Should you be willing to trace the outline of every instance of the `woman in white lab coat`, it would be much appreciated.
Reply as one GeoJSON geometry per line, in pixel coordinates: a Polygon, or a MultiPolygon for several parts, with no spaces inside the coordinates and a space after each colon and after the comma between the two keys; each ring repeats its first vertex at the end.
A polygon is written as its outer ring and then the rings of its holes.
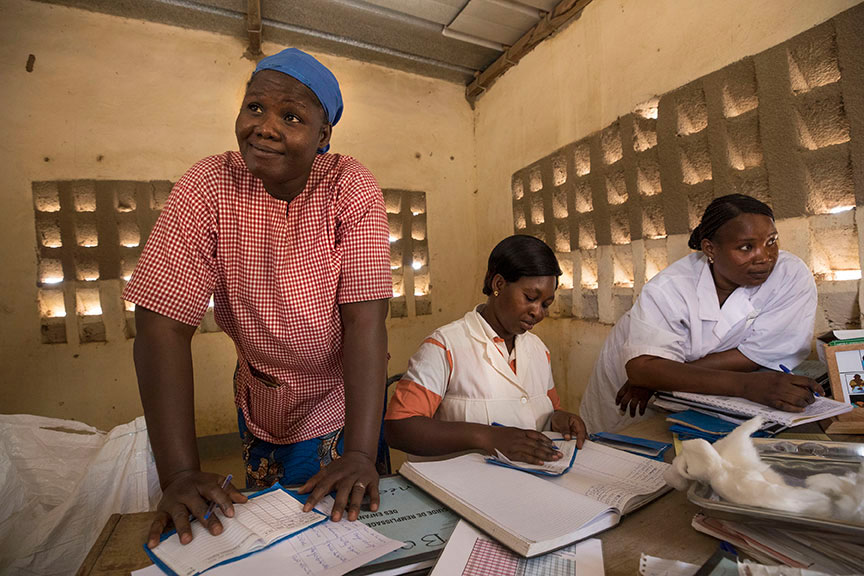
{"type": "Polygon", "coordinates": [[[802,411],[812,400],[817,385],[812,379],[779,372],[756,372],[760,367],[781,370],[780,365],[792,368],[805,359],[810,351],[817,298],[814,280],[808,267],[796,256],[779,250],[772,209],[754,198],[736,194],[715,199],[707,208],[699,226],[692,233],[688,244],[695,252],[667,267],[645,285],[631,310],[621,317],[603,346],[579,410],[591,433],[616,430],[632,422],[638,410],[642,416],[655,391],[680,391],[741,397],[785,411],[802,411]]]}
{"type": "Polygon", "coordinates": [[[562,410],[553,382],[548,349],[530,330],[545,318],[552,303],[561,271],[552,249],[538,238],[517,234],[505,239],[494,248],[489,258],[483,290],[488,300],[460,319],[434,331],[411,358],[408,369],[398,384],[389,405],[385,420],[385,434],[390,446],[415,455],[436,456],[470,450],[479,450],[494,455],[497,449],[511,459],[538,464],[561,457],[550,440],[538,431],[550,430],[562,433],[567,440],[575,436],[580,448],[586,435],[584,425],[579,416],[562,410]]]}

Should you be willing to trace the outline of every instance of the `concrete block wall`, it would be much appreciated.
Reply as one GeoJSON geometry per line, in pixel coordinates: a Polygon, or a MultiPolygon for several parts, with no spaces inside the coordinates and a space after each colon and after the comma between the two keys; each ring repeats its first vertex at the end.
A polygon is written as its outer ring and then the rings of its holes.
{"type": "Polygon", "coordinates": [[[426,197],[425,192],[385,189],[384,194],[390,232],[391,267],[394,295],[390,302],[390,318],[400,318],[427,315],[432,313],[427,230],[426,197]]]}
{"type": "MultiPolygon", "coordinates": [[[[83,344],[135,338],[134,304],[122,301],[122,292],[136,265],[144,246],[173,186],[170,181],[142,181],[75,180],[34,182],[32,188],[38,264],[38,302],[43,344],[83,344]]],[[[424,192],[394,190],[384,190],[390,233],[394,297],[391,303],[390,318],[431,315],[431,304],[428,241],[426,235],[426,201],[424,192]]],[[[218,332],[211,303],[199,327],[199,332],[218,332]]]]}
{"type": "Polygon", "coordinates": [[[771,205],[777,218],[781,247],[800,256],[812,269],[820,292],[816,330],[861,326],[860,284],[864,237],[860,221],[864,204],[864,34],[864,5],[859,5],[820,25],[756,55],[734,63],[639,105],[601,130],[568,145],[512,174],[513,231],[540,237],[556,250],[564,272],[552,315],[613,323],[630,307],[644,283],[670,263],[687,254],[689,233],[713,198],[732,193],[749,194],[771,205]]]}

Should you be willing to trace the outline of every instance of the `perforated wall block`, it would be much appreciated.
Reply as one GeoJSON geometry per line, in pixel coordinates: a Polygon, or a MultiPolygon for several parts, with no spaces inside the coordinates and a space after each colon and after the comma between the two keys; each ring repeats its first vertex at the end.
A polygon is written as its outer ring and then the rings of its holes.
{"type": "Polygon", "coordinates": [[[612,244],[619,245],[629,244],[631,240],[630,229],[630,213],[628,207],[624,206],[618,207],[611,207],[609,211],[610,217],[610,225],[612,240],[612,244]]]}
{"type": "Polygon", "coordinates": [[[580,275],[580,283],[582,288],[587,289],[596,289],[598,285],[598,273],[597,250],[580,250],[580,257],[581,264],[580,275]]]}
{"type": "Polygon", "coordinates": [[[847,281],[823,282],[818,283],[817,325],[821,330],[832,329],[850,329],[860,327],[861,311],[858,296],[858,281],[847,281]],[[824,323],[818,321],[822,319],[824,323]]]}
{"type": "Polygon", "coordinates": [[[612,246],[612,252],[613,274],[613,283],[615,286],[634,287],[634,271],[632,250],[629,244],[625,246],[612,246]]]}
{"type": "Polygon", "coordinates": [[[759,132],[758,115],[756,110],[751,110],[736,117],[726,120],[726,126],[728,137],[728,151],[729,167],[738,171],[763,165],[763,155],[759,132]]]}
{"type": "Polygon", "coordinates": [[[418,316],[429,315],[432,313],[431,304],[429,297],[424,295],[415,297],[414,301],[415,305],[415,314],[418,316]]]}
{"type": "Polygon", "coordinates": [[[724,69],[721,90],[723,117],[728,118],[735,118],[756,109],[760,105],[757,93],[755,72],[752,60],[746,59],[731,65],[724,69]]]}
{"type": "Polygon", "coordinates": [[[411,236],[413,241],[422,241],[426,240],[427,230],[427,221],[425,213],[421,213],[411,217],[411,236]]]}
{"type": "Polygon", "coordinates": [[[837,275],[837,271],[845,271],[860,270],[858,231],[855,222],[854,210],[840,213],[813,216],[809,219],[811,238],[810,252],[811,256],[811,268],[819,279],[826,280],[833,280],[837,275]]]}
{"type": "Polygon", "coordinates": [[[565,318],[573,316],[572,307],[572,289],[565,289],[559,288],[556,292],[554,301],[550,309],[550,316],[554,318],[565,318]]]}
{"type": "Polygon", "coordinates": [[[655,150],[651,150],[637,155],[637,188],[640,195],[646,197],[651,197],[660,194],[662,190],[659,161],[655,150]]]}
{"type": "Polygon", "coordinates": [[[698,184],[712,178],[712,174],[711,159],[706,138],[704,134],[698,133],[679,140],[679,158],[683,183],[690,185],[698,184]]]}
{"type": "Polygon", "coordinates": [[[807,204],[808,212],[818,214],[828,213],[836,209],[855,205],[855,192],[851,162],[846,145],[839,145],[813,151],[808,151],[802,154],[805,171],[805,185],[807,192],[807,204]]]}
{"type": "Polygon", "coordinates": [[[124,319],[124,335],[126,339],[130,339],[135,338],[136,334],[136,328],[134,312],[130,311],[126,311],[124,319]]]}
{"type": "Polygon", "coordinates": [[[79,333],[79,340],[82,344],[85,343],[106,342],[105,326],[102,320],[102,315],[97,316],[81,316],[78,323],[79,333]]]}
{"type": "Polygon", "coordinates": [[[555,240],[552,248],[556,251],[565,253],[570,252],[571,246],[570,230],[571,226],[569,220],[563,219],[565,220],[554,220],[554,226],[555,240]]]}
{"type": "Polygon", "coordinates": [[[614,288],[612,304],[614,322],[617,322],[619,318],[631,309],[634,297],[632,288],[614,288]]]}
{"type": "Polygon", "coordinates": [[[399,214],[388,214],[388,225],[391,244],[402,239],[403,222],[399,214]]]}
{"type": "Polygon", "coordinates": [[[575,210],[581,214],[590,213],[593,209],[593,203],[591,183],[588,178],[581,178],[574,183],[573,189],[575,210]]]}
{"type": "Polygon", "coordinates": [[[402,195],[399,191],[391,190],[383,190],[383,194],[385,203],[385,209],[388,214],[397,214],[401,213],[402,207],[402,195]]]}
{"type": "Polygon", "coordinates": [[[407,311],[407,307],[406,300],[404,296],[395,297],[390,300],[390,318],[403,318],[408,316],[407,311]]]}
{"type": "Polygon", "coordinates": [[[657,145],[656,118],[647,118],[638,114],[634,114],[633,125],[633,130],[632,147],[635,152],[644,152],[649,150],[657,145]]]}
{"type": "Polygon", "coordinates": [[[609,205],[616,206],[622,204],[628,200],[628,192],[625,179],[623,166],[616,166],[607,171],[605,178],[606,198],[609,205]]]}
{"type": "Polygon", "coordinates": [[[598,295],[596,289],[586,289],[584,288],[581,290],[582,294],[582,308],[580,318],[590,320],[595,320],[599,319],[598,295]]]}
{"type": "Polygon", "coordinates": [[[697,185],[686,187],[687,195],[687,203],[689,223],[689,229],[692,230],[699,224],[706,208],[714,198],[714,194],[712,182],[708,181],[697,185]]]}
{"type": "Polygon", "coordinates": [[[645,240],[644,246],[645,254],[645,274],[644,281],[646,282],[650,280],[668,265],[669,260],[667,254],[666,239],[659,239],[655,240],[645,240]]]}
{"type": "MultiPolygon", "coordinates": [[[[733,188],[729,193],[739,193],[754,197],[773,208],[774,204],[770,191],[767,172],[761,167],[747,169],[733,172],[731,180],[733,188]]],[[[717,192],[715,187],[715,197],[717,192]]]]}
{"type": "MultiPolygon", "coordinates": [[[[634,292],[668,264],[690,253],[686,240],[713,198],[737,192],[757,198],[773,208],[777,224],[793,251],[807,258],[820,283],[820,290],[860,274],[863,236],[853,222],[864,203],[864,39],[864,4],[860,4],[828,21],[759,54],[744,59],[641,104],[606,127],[532,163],[513,175],[514,229],[541,237],[561,255],[569,242],[574,269],[573,312],[581,318],[592,303],[582,295],[587,285],[595,291],[599,321],[610,322],[621,310],[615,286],[634,286],[634,292]]],[[[849,315],[835,314],[839,326],[849,315]]]]}
{"type": "Polygon", "coordinates": [[[839,84],[835,83],[815,89],[796,98],[794,104],[794,117],[799,139],[800,146],[809,150],[813,150],[847,142],[850,138],[849,123],[845,111],[839,84]]]}
{"type": "Polygon", "coordinates": [[[62,317],[57,318],[41,318],[41,340],[43,344],[58,344],[67,342],[66,327],[66,320],[62,317]]]}
{"type": "Polygon", "coordinates": [[[642,198],[641,203],[642,231],[642,237],[648,239],[665,238],[666,232],[662,201],[655,196],[650,198],[642,198]]]}
{"type": "Polygon", "coordinates": [[[788,64],[791,89],[796,94],[807,93],[818,87],[838,82],[841,77],[834,34],[832,27],[820,26],[804,33],[794,38],[787,43],[788,64]]]}

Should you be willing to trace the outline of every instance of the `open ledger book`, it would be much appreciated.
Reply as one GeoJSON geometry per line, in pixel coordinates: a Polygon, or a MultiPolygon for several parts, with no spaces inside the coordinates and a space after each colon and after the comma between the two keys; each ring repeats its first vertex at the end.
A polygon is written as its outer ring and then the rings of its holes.
{"type": "Polygon", "coordinates": [[[634,510],[669,490],[663,479],[666,464],[586,441],[576,455],[572,468],[559,477],[542,477],[505,467],[489,465],[482,454],[469,454],[442,461],[406,462],[398,471],[418,486],[512,550],[525,557],[532,557],[577,541],[616,525],[622,515],[634,510]]]}
{"type": "MultiPolygon", "coordinates": [[[[852,410],[852,405],[822,397],[816,397],[813,403],[807,406],[803,412],[788,412],[776,409],[742,398],[726,396],[710,395],[676,391],[672,393],[673,400],[688,402],[691,405],[704,406],[728,413],[749,417],[761,416],[763,420],[782,424],[790,427],[820,420],[847,412],[852,410]]],[[[669,394],[660,394],[661,398],[669,394]]]]}

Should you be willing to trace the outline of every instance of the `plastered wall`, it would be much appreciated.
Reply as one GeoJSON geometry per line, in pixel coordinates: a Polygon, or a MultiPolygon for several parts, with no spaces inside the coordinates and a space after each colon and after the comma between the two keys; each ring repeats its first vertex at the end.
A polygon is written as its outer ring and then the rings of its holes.
{"type": "MultiPolygon", "coordinates": [[[[341,80],[347,112],[334,132],[333,150],[356,156],[375,173],[384,189],[425,193],[426,237],[429,314],[417,315],[416,302],[406,303],[405,316],[388,320],[392,373],[404,370],[410,355],[427,332],[458,317],[481,298],[480,289],[487,253],[498,240],[514,231],[512,175],[566,146],[607,127],[641,103],[785,41],[856,4],[855,0],[680,1],[674,0],[594,0],[574,22],[538,47],[481,97],[473,112],[463,98],[463,87],[327,55],[319,55],[341,80]]],[[[252,64],[240,56],[246,46],[236,39],[18,0],[1,0],[0,9],[0,110],[6,137],[2,141],[0,240],[4,273],[0,274],[0,411],[34,413],[81,420],[105,428],[131,419],[140,413],[119,280],[96,281],[101,293],[115,308],[105,309],[105,342],[81,343],[75,334],[66,344],[42,344],[33,182],[88,180],[174,181],[200,157],[234,148],[233,121],[252,64]]],[[[553,370],[566,406],[575,411],[593,363],[611,325],[575,317],[546,321],[536,330],[553,352],[553,370]]],[[[198,434],[226,433],[234,427],[230,379],[234,358],[233,346],[222,333],[204,333],[194,338],[198,434]]],[[[809,250],[811,226],[790,217],[778,223],[785,246],[798,253],[809,250]]],[[[637,238],[646,254],[655,254],[658,267],[687,253],[684,234],[670,234],[659,247],[637,238]]],[[[622,307],[633,294],[625,285],[607,294],[622,307]]],[[[849,212],[824,224],[842,231],[857,215],[849,212]]],[[[391,217],[405,234],[412,221],[391,217]]],[[[613,306],[610,321],[621,310],[613,306]]],[[[264,46],[268,54],[280,47],[264,46]]]]}
{"type": "MultiPolygon", "coordinates": [[[[840,87],[804,86],[808,65],[787,64],[786,49],[771,48],[853,6],[857,2],[699,2],[606,0],[591,3],[578,19],[526,57],[477,102],[475,118],[478,160],[478,197],[487,207],[478,243],[481,250],[515,229],[542,235],[559,253],[565,274],[553,319],[539,326],[537,332],[552,350],[555,379],[568,408],[577,408],[595,360],[611,325],[630,305],[647,278],[687,253],[687,231],[712,195],[740,191],[771,196],[780,218],[781,246],[803,257],[819,273],[860,267],[854,210],[838,214],[826,213],[836,206],[856,203],[845,184],[851,182],[849,137],[834,129],[840,87]],[[839,161],[842,169],[807,180],[805,164],[820,166],[813,153],[839,161]],[[758,87],[768,113],[758,117],[754,65],[767,76],[758,87]],[[839,172],[844,183],[811,195],[813,187],[839,172]],[[762,56],[719,74],[715,72],[764,50],[762,56]],[[809,140],[798,147],[800,125],[813,127],[809,140]],[[765,164],[779,174],[769,187],[765,164]],[[731,143],[714,162],[719,141],[731,143]],[[672,167],[673,176],[660,172],[661,165],[672,167]],[[791,164],[792,175],[777,162],[791,164]],[[830,235],[840,244],[820,241],[830,235]],[[769,135],[759,142],[759,129],[769,135]]],[[[859,321],[857,281],[820,284],[820,314],[816,329],[828,328],[831,317],[859,321]]],[[[820,45],[836,52],[836,43],[819,41],[832,35],[833,29],[795,45],[789,63],[817,60],[820,45]]]]}
{"type": "MultiPolygon", "coordinates": [[[[0,120],[4,128],[0,180],[3,208],[0,218],[0,367],[0,413],[24,412],[80,420],[105,429],[141,414],[123,303],[119,298],[122,280],[79,281],[101,293],[105,342],[84,342],[77,330],[69,329],[67,343],[42,344],[37,257],[45,251],[37,241],[33,182],[84,181],[176,181],[190,165],[205,156],[236,148],[233,123],[253,63],[241,57],[246,46],[238,39],[19,0],[0,1],[0,120]]],[[[432,329],[461,315],[475,299],[462,288],[465,276],[476,277],[473,116],[461,86],[327,55],[318,55],[340,80],[347,109],[332,138],[332,151],[353,155],[370,168],[384,188],[424,194],[426,211],[436,215],[423,227],[423,268],[414,272],[415,286],[426,277],[420,317],[413,301],[405,317],[388,319],[392,372],[404,366],[419,341],[432,329]]],[[[237,429],[230,389],[235,358],[233,346],[223,333],[198,333],[193,340],[196,383],[196,411],[199,436],[237,429]]],[[[67,299],[65,326],[74,326],[75,301],[67,299]]],[[[282,47],[265,45],[265,53],[274,53],[282,47]]]]}

